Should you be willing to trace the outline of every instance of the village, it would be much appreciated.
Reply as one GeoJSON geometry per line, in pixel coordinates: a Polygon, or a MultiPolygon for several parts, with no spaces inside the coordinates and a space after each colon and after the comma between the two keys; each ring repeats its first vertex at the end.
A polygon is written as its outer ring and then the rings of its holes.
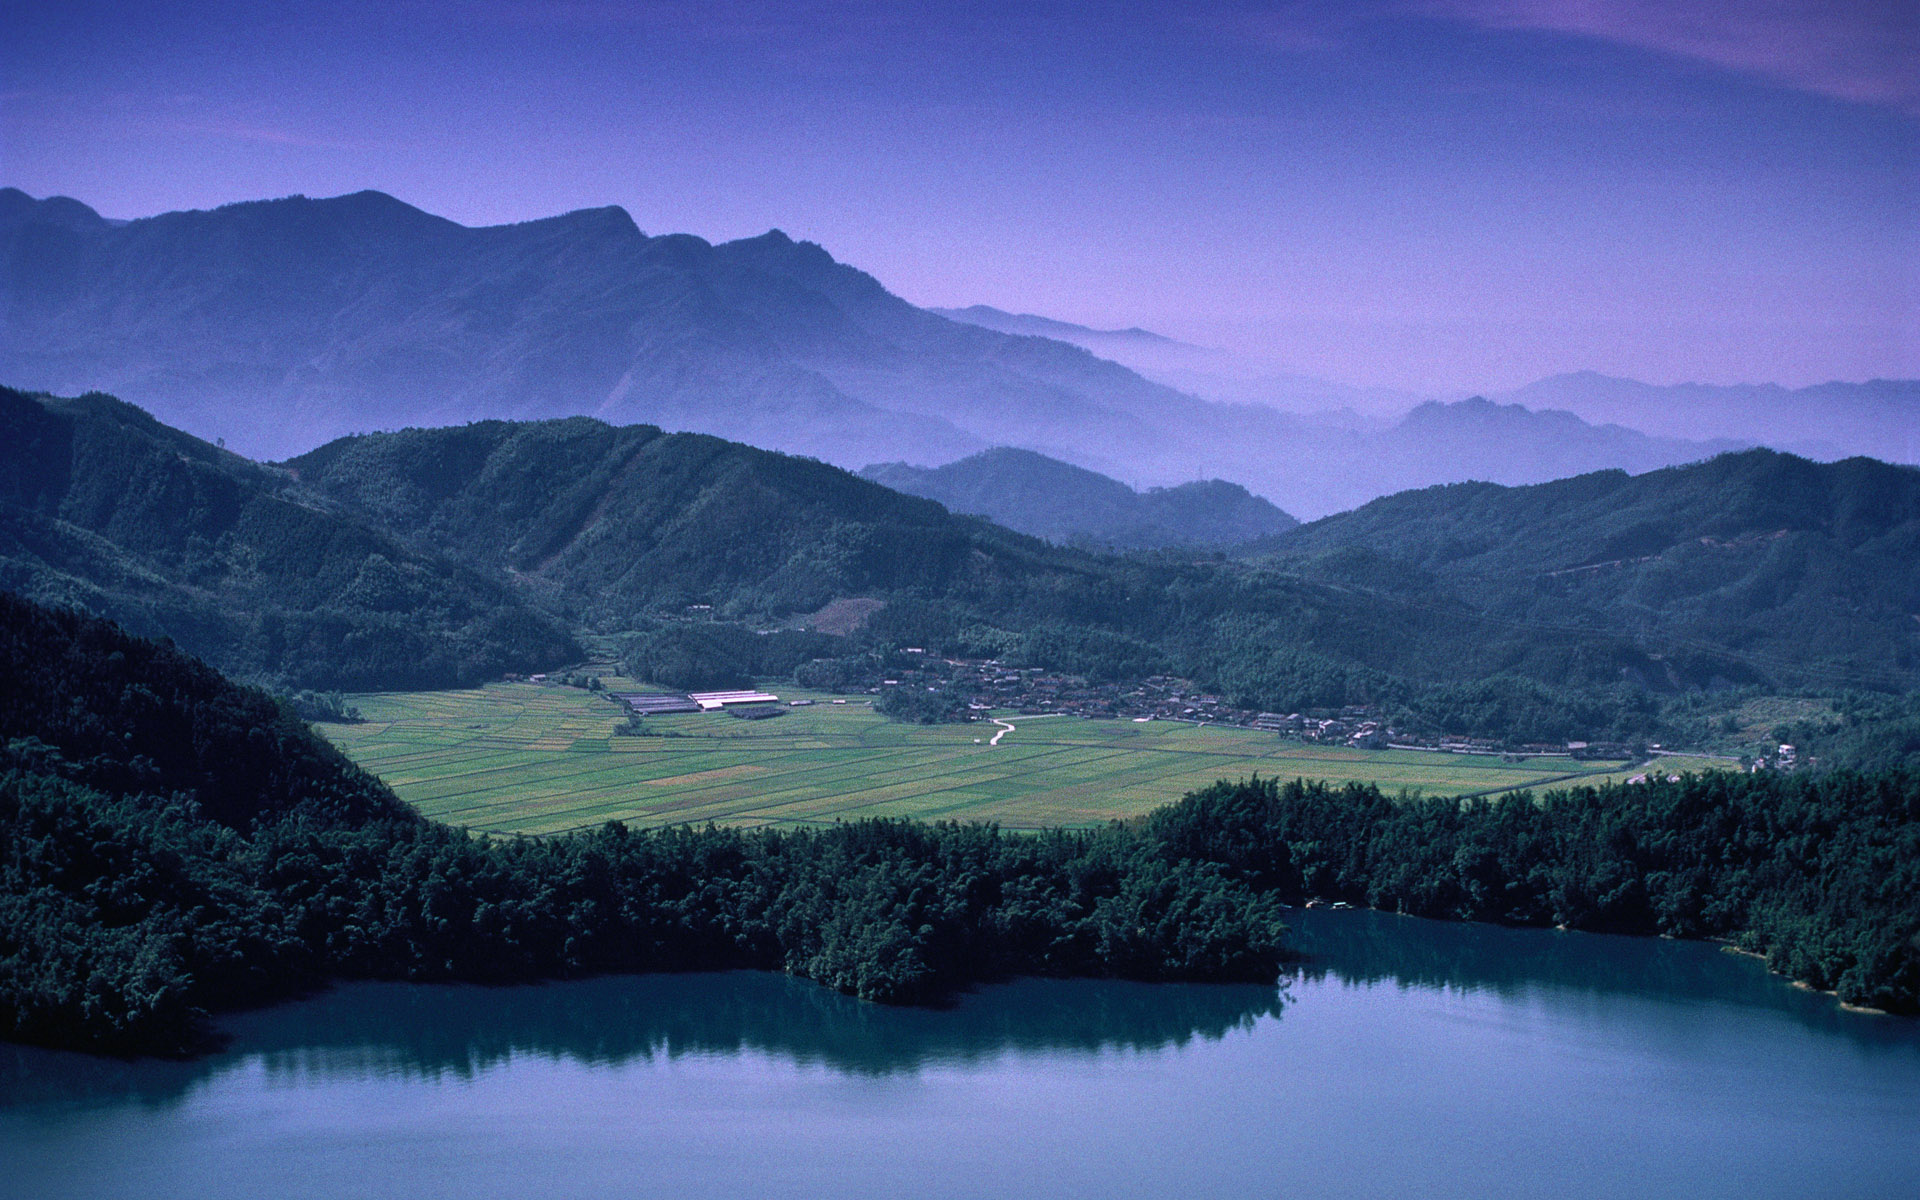
{"type": "MultiPolygon", "coordinates": [[[[1167,721],[1262,730],[1290,740],[1371,750],[1398,749],[1495,756],[1511,761],[1543,757],[1633,761],[1662,747],[1583,741],[1510,745],[1489,737],[1421,736],[1391,727],[1377,707],[1358,705],[1283,713],[1242,709],[1182,678],[1158,674],[1135,681],[1094,682],[1080,676],[987,660],[947,659],[912,646],[899,652],[889,670],[855,695],[876,698],[893,689],[922,688],[964,701],[964,720],[985,720],[989,712],[1010,710],[1024,716],[1068,716],[1100,720],[1167,721]]],[[[623,693],[608,696],[637,717],[677,712],[722,711],[737,717],[763,717],[779,709],[779,697],[765,691],[717,693],[623,693]]],[[[1782,769],[1793,767],[1792,748],[1784,747],[1782,769]]],[[[567,675],[558,678],[584,685],[585,676],[567,675]]],[[[788,700],[786,705],[809,705],[811,700],[788,700]]]]}
{"type": "Polygon", "coordinates": [[[1081,677],[1031,668],[1012,668],[996,661],[939,660],[950,672],[951,687],[972,693],[972,707],[980,710],[1012,708],[1025,715],[1058,714],[1088,718],[1145,721],[1175,721],[1266,730],[1290,739],[1364,749],[1412,749],[1516,758],[1569,755],[1585,758],[1630,760],[1645,750],[1621,744],[1581,742],[1508,746],[1494,739],[1459,737],[1418,737],[1390,727],[1377,707],[1358,705],[1284,713],[1243,709],[1176,676],[1156,675],[1130,682],[1094,683],[1081,677]]]}

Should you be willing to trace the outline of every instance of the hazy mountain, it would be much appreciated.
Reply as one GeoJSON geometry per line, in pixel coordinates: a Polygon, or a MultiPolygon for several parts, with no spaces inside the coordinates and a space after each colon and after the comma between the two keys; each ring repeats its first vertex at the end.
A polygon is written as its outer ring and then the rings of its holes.
{"type": "Polygon", "coordinates": [[[1527,407],[1565,409],[1591,422],[1615,422],[1667,438],[1706,439],[1731,438],[1826,460],[1861,454],[1892,462],[1920,463],[1920,380],[1873,380],[1863,383],[1832,382],[1794,389],[1768,384],[1723,386],[1698,384],[1658,386],[1587,371],[1545,378],[1500,397],[1527,407]]]}
{"type": "Polygon", "coordinates": [[[935,308],[929,310],[955,320],[1015,335],[1045,337],[1074,344],[1125,366],[1156,382],[1216,403],[1267,406],[1288,413],[1316,417],[1318,423],[1366,427],[1400,417],[1428,397],[1393,389],[1356,387],[1289,371],[1278,364],[1243,354],[1188,343],[1136,327],[1119,330],[1102,330],[1031,314],[1013,314],[984,304],[957,309],[935,308]]]}
{"type": "Polygon", "coordinates": [[[1014,314],[983,304],[958,309],[931,307],[926,310],[952,320],[1018,336],[1037,336],[1079,345],[1119,362],[1119,356],[1111,351],[1129,348],[1174,350],[1197,355],[1210,355],[1218,353],[1136,327],[1119,330],[1102,330],[1031,314],[1014,314]]]}
{"type": "MultiPolygon", "coordinates": [[[[512,226],[464,228],[372,191],[319,201],[299,197],[111,223],[70,199],[36,199],[0,190],[0,380],[52,391],[113,390],[179,427],[262,458],[294,453],[349,431],[581,414],[706,432],[855,467],[884,460],[936,466],[992,446],[1020,446],[1142,486],[1216,477],[1244,485],[1294,513],[1317,516],[1405,487],[1473,477],[1529,483],[1581,468],[1652,465],[1703,457],[1716,447],[1581,432],[1550,420],[1529,434],[1512,413],[1504,445],[1433,455],[1416,439],[1381,445],[1371,423],[1306,418],[1259,404],[1209,404],[1060,340],[1003,333],[917,309],[818,247],[776,233],[715,246],[690,235],[645,236],[620,209],[594,209],[512,226]]],[[[1154,335],[1120,330],[1118,339],[1159,345],[1154,335]]]]}
{"type": "Polygon", "coordinates": [[[1059,543],[1089,543],[1127,550],[1179,546],[1229,546],[1276,534],[1297,524],[1292,517],[1238,485],[1214,479],[1139,492],[1111,478],[1029,451],[999,447],[938,468],[919,468],[901,462],[867,466],[860,475],[898,491],[937,500],[953,512],[981,514],[1001,525],[1059,543]]]}
{"type": "Polygon", "coordinates": [[[61,401],[0,388],[0,586],[40,602],[83,607],[150,635],[164,634],[227,671],[276,683],[322,688],[426,687],[473,683],[509,670],[537,670],[579,653],[566,630],[519,599],[504,583],[402,544],[397,538],[302,492],[287,472],[249,461],[156,422],[142,411],[103,395],[61,401]]]}
{"type": "Polygon", "coordinates": [[[172,422],[261,456],[292,453],[347,431],[490,418],[583,414],[694,429],[855,465],[893,457],[938,462],[1009,440],[1036,447],[1070,446],[1078,457],[1137,463],[1170,449],[1169,471],[1192,477],[1177,448],[1198,440],[1176,434],[1216,424],[1205,405],[1063,343],[995,334],[920,311],[817,247],[775,233],[717,246],[687,235],[646,237],[620,209],[588,210],[513,226],[468,229],[370,191],[326,200],[292,198],[109,224],[71,200],[33,201],[13,191],[0,200],[0,278],[5,278],[5,344],[0,346],[0,375],[48,391],[109,388],[172,422]]]}
{"type": "Polygon", "coordinates": [[[1859,458],[1824,465],[1765,449],[1635,476],[1611,470],[1529,487],[1457,484],[1395,495],[1286,533],[1268,543],[1275,566],[1410,599],[1440,595],[1463,600],[1515,633],[1577,629],[1643,639],[1667,660],[1682,660],[1695,648],[1730,654],[1763,678],[1788,678],[1827,687],[1909,687],[1920,664],[1920,470],[1859,458]]]}
{"type": "MultiPolygon", "coordinates": [[[[1351,509],[1379,496],[1441,483],[1477,480],[1513,485],[1532,484],[1612,467],[1636,473],[1699,460],[1752,445],[1743,441],[1696,442],[1654,437],[1616,425],[1593,426],[1566,412],[1536,412],[1517,405],[1499,405],[1478,397],[1454,403],[1426,402],[1386,428],[1344,428],[1275,415],[1277,420],[1292,421],[1295,451],[1258,456],[1256,470],[1219,472],[1223,477],[1241,480],[1303,519],[1351,509]]],[[[1243,462],[1256,456],[1255,443],[1241,442],[1235,457],[1243,462]]]]}

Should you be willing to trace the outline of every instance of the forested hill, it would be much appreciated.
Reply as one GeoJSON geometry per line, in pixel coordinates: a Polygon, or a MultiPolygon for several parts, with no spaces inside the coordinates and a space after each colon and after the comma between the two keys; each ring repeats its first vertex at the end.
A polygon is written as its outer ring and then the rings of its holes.
{"type": "Polygon", "coordinates": [[[578,618],[623,627],[641,613],[703,603],[735,616],[781,616],[810,611],[838,598],[911,594],[949,598],[977,597],[989,608],[1013,605],[1030,592],[1064,593],[1112,573],[1104,559],[1062,550],[977,520],[953,517],[936,503],[895,492],[825,464],[697,434],[667,434],[652,426],[613,427],[587,417],[547,422],[495,422],[340,439],[285,464],[305,488],[408,535],[419,548],[504,573],[578,618]]]}
{"type": "Polygon", "coordinates": [[[1612,470],[1524,488],[1464,483],[1398,494],[1288,532],[1264,544],[1265,562],[1309,576],[1404,597],[1448,593],[1517,628],[1580,628],[1684,646],[1720,647],[1764,677],[1805,685],[1910,688],[1920,671],[1920,470],[1858,458],[1824,465],[1764,449],[1634,476],[1612,470]]]}
{"type": "Polygon", "coordinates": [[[1138,492],[1115,479],[1029,451],[1001,446],[938,468],[921,468],[898,462],[872,465],[861,476],[902,492],[934,499],[956,513],[979,513],[1001,525],[1063,544],[1085,543],[1125,550],[1183,546],[1225,547],[1276,534],[1298,524],[1290,515],[1238,485],[1215,479],[1138,492]]]}
{"type": "Polygon", "coordinates": [[[321,826],[386,821],[419,822],[412,810],[261,691],[236,686],[210,667],[173,646],[130,635],[110,622],[68,610],[49,609],[0,591],[0,741],[16,756],[11,764],[53,773],[106,791],[143,793],[156,803],[242,832],[264,820],[301,819],[321,826]]]}
{"type": "MultiPolygon", "coordinates": [[[[1491,636],[1472,608],[1444,595],[1417,606],[1293,574],[1183,556],[1124,558],[1051,545],[880,487],[828,465],[709,438],[575,420],[486,424],[345,438],[286,464],[305,487],[388,528],[408,531],[414,546],[513,578],[528,594],[602,629],[631,629],[657,618],[681,628],[688,605],[712,605],[714,616],[758,623],[793,621],[837,599],[883,600],[865,632],[868,640],[969,657],[1004,657],[1113,680],[1172,670],[1261,709],[1422,700],[1432,724],[1457,701],[1432,696],[1431,684],[1479,684],[1497,674],[1536,680],[1475,701],[1483,714],[1516,705],[1556,709],[1544,738],[1588,727],[1619,731],[1645,716],[1613,696],[1578,717],[1535,695],[1540,684],[1608,689],[1652,665],[1645,651],[1615,639],[1559,635],[1491,636]]],[[[1734,668],[1705,651],[1660,689],[1699,683],[1734,668]]],[[[810,654],[864,654],[871,646],[807,647],[810,654]]]]}
{"type": "Polygon", "coordinates": [[[145,633],[167,635],[226,670],[279,685],[332,689],[450,686],[496,676],[503,670],[539,670],[578,653],[567,630],[521,601],[507,586],[441,557],[411,549],[366,521],[302,494],[287,471],[262,466],[161,424],[137,408],[99,394],[63,401],[0,388],[0,587],[43,601],[81,605],[145,633]]]}

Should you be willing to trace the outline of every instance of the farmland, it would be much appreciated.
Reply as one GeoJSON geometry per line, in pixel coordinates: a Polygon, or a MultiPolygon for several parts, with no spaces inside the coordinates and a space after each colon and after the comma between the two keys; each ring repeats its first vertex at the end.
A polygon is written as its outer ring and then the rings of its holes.
{"type": "Polygon", "coordinates": [[[1247,729],[1001,715],[1016,727],[993,746],[994,724],[912,726],[889,723],[859,702],[834,704],[825,695],[772,721],[742,721],[711,713],[650,717],[646,737],[616,736],[623,710],[597,695],[569,687],[499,683],[475,690],[355,695],[363,723],[319,727],[348,754],[429,817],[491,833],[556,833],[617,819],[638,825],[714,822],[739,825],[814,825],[868,816],[993,820],[1009,828],[1094,825],[1142,813],[1220,778],[1260,775],[1379,782],[1383,787],[1462,795],[1550,785],[1570,775],[1617,771],[1617,765],[1548,758],[1510,764],[1491,757],[1306,745],[1247,729]]]}

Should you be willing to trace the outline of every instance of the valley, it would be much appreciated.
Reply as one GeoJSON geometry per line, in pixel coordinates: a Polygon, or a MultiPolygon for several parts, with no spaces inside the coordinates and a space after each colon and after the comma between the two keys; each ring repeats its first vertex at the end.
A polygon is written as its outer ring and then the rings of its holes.
{"type": "Polygon", "coordinates": [[[1125,6],[532,0],[274,5],[30,0],[0,9],[0,1200],[601,1200],[1086,1200],[1909,1200],[1920,1172],[1920,216],[1920,32],[1912,3],[1723,5],[1697,0],[1188,0],[1125,6]]]}

